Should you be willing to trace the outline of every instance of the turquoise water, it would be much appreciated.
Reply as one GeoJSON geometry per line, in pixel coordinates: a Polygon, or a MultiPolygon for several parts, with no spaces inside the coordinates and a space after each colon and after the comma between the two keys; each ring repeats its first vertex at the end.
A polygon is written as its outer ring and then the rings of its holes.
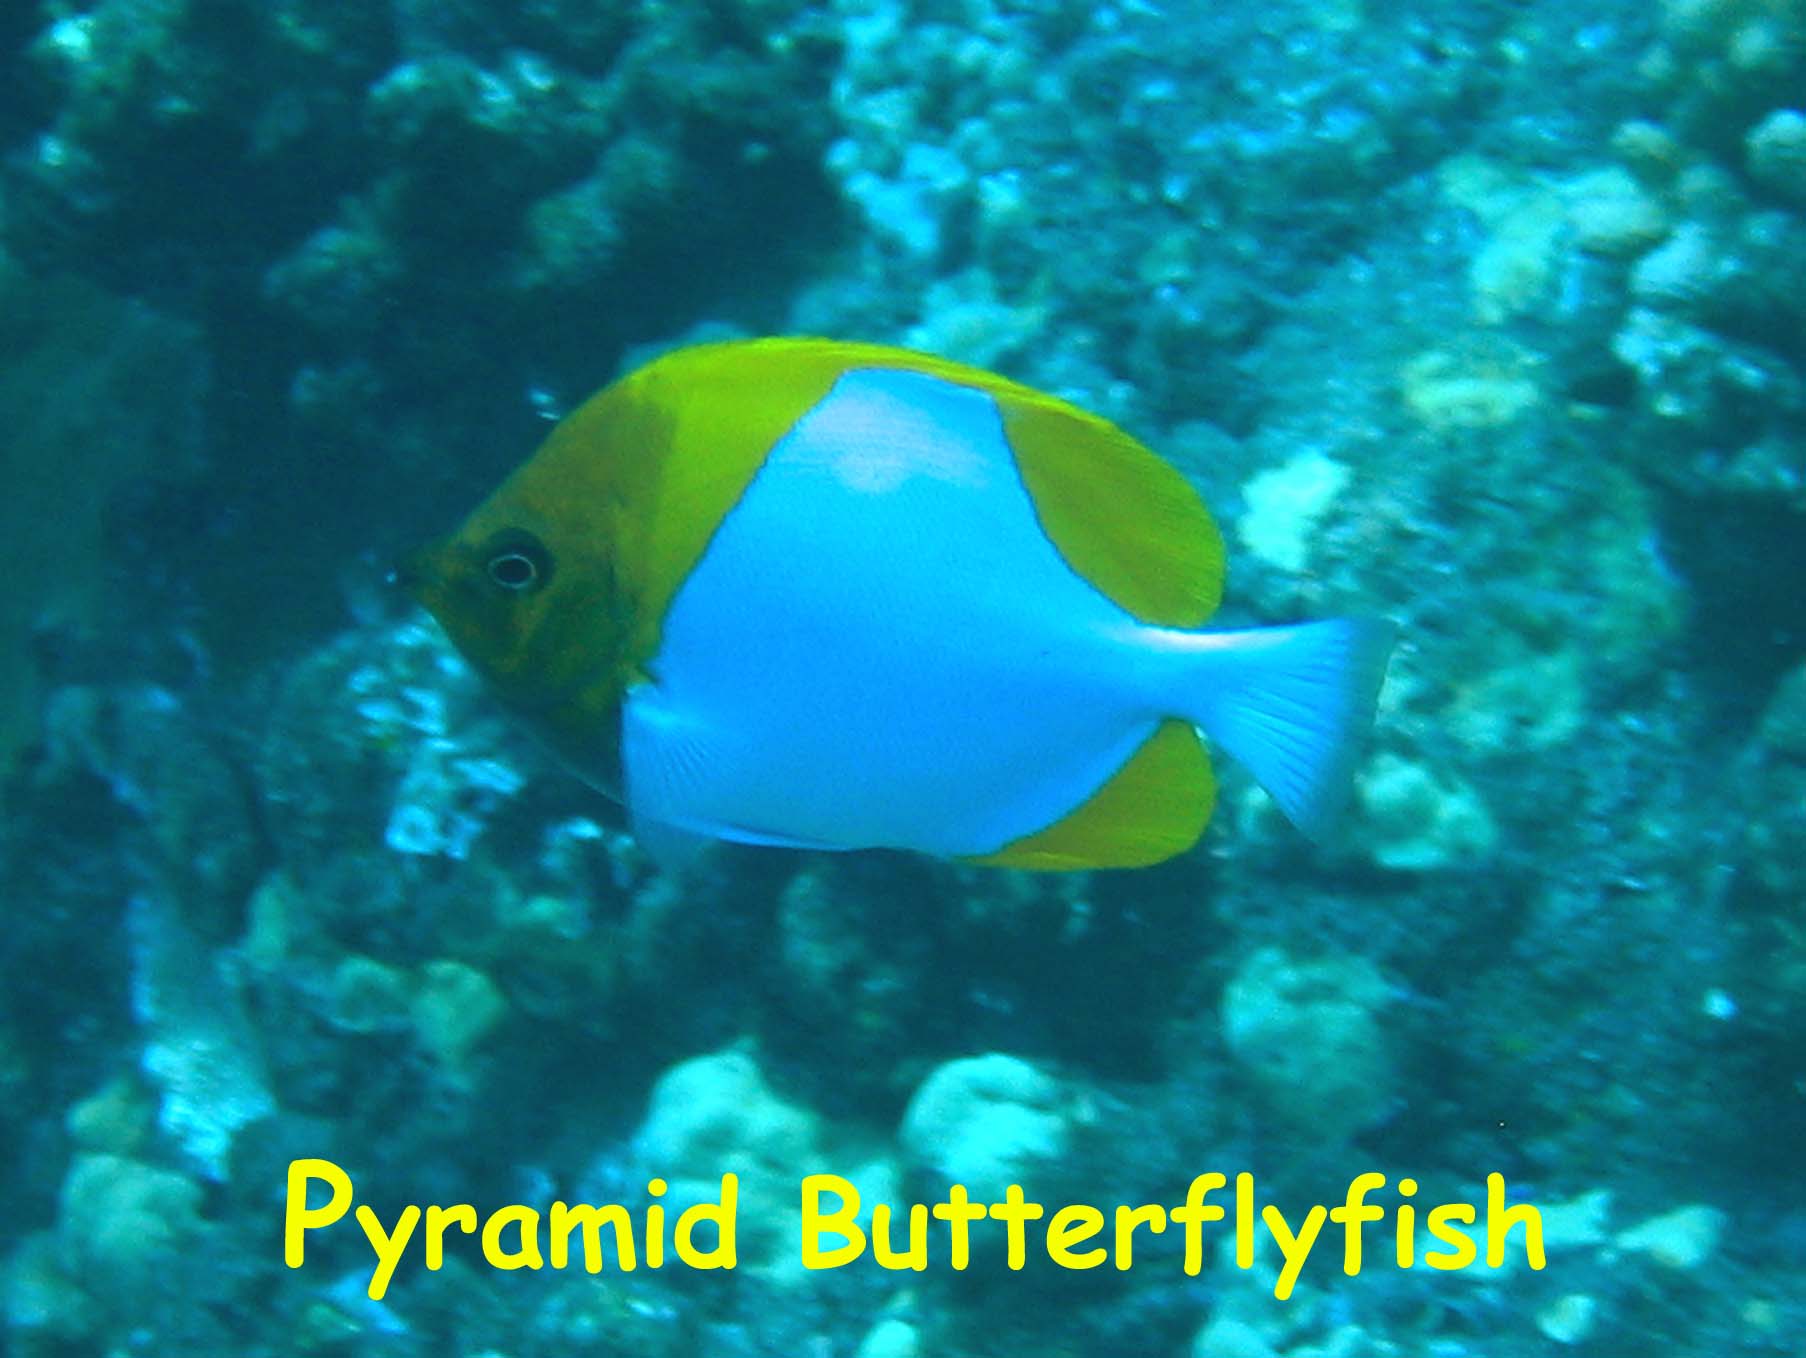
{"type": "Polygon", "coordinates": [[[1797,1352],[1806,1312],[1802,1001],[1806,985],[1806,21],[1799,0],[1493,5],[664,2],[19,1],[0,13],[0,399],[8,482],[0,710],[7,770],[0,861],[0,1315],[16,1354],[208,1353],[1241,1356],[1797,1352]],[[1312,845],[1229,760],[1203,842],[1146,871],[1027,875],[897,854],[724,849],[686,878],[659,869],[614,806],[542,755],[386,574],[399,553],[455,524],[588,393],[664,349],[773,332],[902,344],[998,371],[1109,417],[1178,466],[1208,503],[1229,548],[1224,627],[1353,614],[1393,619],[1401,636],[1342,831],[1312,845]],[[954,1183],[987,1208],[956,1268],[956,1230],[913,1204],[958,1216],[954,1183]]]}

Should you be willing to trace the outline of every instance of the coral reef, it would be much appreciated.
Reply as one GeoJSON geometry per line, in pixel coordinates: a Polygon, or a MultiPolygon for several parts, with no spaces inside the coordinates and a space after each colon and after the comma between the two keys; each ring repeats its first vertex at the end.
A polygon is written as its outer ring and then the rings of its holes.
{"type": "Polygon", "coordinates": [[[0,898],[0,1314],[19,1353],[756,1354],[1508,1355],[1593,1350],[1785,1354],[1805,1324],[1797,1182],[1806,874],[1806,14],[1798,0],[1158,7],[1129,0],[723,0],[713,3],[48,0],[0,9],[0,329],[10,480],[0,898]],[[1114,417],[1184,469],[1226,530],[1229,626],[1348,612],[1394,616],[1403,633],[1344,835],[1308,850],[1227,760],[1216,822],[1197,852],[1147,873],[1033,877],[909,859],[729,849],[683,880],[656,872],[611,805],[548,763],[426,622],[378,587],[391,554],[444,527],[590,389],[655,348],[774,329],[910,343],[1007,372],[1114,417]],[[1175,1204],[1195,1173],[1248,1169],[1288,1212],[1340,1191],[1350,1166],[1423,1181],[1422,1200],[1480,1201],[1494,1169],[1543,1207],[1550,1269],[1391,1270],[1375,1227],[1360,1277],[1316,1259],[1281,1306],[1271,1241],[1245,1271],[1216,1238],[1199,1281],[1177,1271],[1178,1229],[1132,1270],[802,1271],[789,1231],[803,1174],[842,1173],[875,1201],[946,1187],[1175,1204]],[[300,1155],[347,1164],[386,1221],[401,1203],[641,1202],[654,1175],[677,1210],[741,1176],[741,1274],[494,1272],[465,1240],[370,1300],[366,1242],[348,1221],[288,1270],[269,1228],[285,1164],[300,1155]]]}
{"type": "Polygon", "coordinates": [[[670,6],[604,19],[556,2],[490,11],[397,3],[348,9],[296,0],[265,6],[190,0],[109,0],[79,9],[50,5],[8,83],[31,89],[37,124],[7,154],[7,244],[36,271],[75,271],[194,319],[207,335],[220,389],[233,393],[210,430],[211,476],[170,489],[154,519],[180,514],[199,531],[154,545],[218,608],[255,627],[255,584],[219,562],[252,540],[308,532],[320,575],[373,540],[399,545],[438,526],[507,454],[470,478],[449,472],[444,449],[509,448],[528,438],[542,411],[584,395],[629,340],[666,329],[730,293],[778,283],[835,216],[819,163],[829,124],[821,112],[839,39],[806,5],[670,6]],[[419,502],[406,523],[382,525],[383,506],[419,502]],[[231,523],[186,506],[231,501],[231,523]],[[402,488],[414,477],[439,488],[423,498],[402,488]]]}
{"type": "Polygon", "coordinates": [[[41,694],[34,680],[44,657],[95,645],[93,638],[113,633],[122,619],[112,581],[117,564],[109,552],[114,501],[138,493],[143,479],[192,473],[201,452],[196,408],[206,389],[206,360],[191,329],[73,278],[35,278],[0,252],[0,351],[8,356],[0,375],[0,415],[8,430],[5,467],[11,488],[0,567],[13,585],[0,609],[0,756],[8,759],[34,731],[41,694]]]}

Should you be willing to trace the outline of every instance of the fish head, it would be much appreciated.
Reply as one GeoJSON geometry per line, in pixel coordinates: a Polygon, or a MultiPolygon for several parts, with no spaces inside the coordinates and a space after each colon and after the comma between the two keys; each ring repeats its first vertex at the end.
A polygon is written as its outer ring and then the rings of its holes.
{"type": "Polygon", "coordinates": [[[506,706],[543,727],[562,725],[574,708],[589,711],[618,699],[620,659],[626,628],[607,545],[570,505],[548,508],[518,494],[512,481],[483,504],[454,533],[411,550],[395,564],[394,577],[439,623],[450,640],[506,706]]]}

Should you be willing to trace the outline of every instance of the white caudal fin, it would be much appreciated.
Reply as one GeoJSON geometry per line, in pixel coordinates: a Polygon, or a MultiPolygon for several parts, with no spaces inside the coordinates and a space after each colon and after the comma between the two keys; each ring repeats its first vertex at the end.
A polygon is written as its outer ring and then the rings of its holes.
{"type": "Polygon", "coordinates": [[[1370,726],[1396,632],[1394,625],[1378,620],[1339,619],[1298,625],[1189,635],[1184,649],[1196,657],[1183,698],[1183,714],[1249,770],[1293,824],[1311,838],[1322,838],[1332,828],[1347,798],[1361,745],[1370,726]]]}

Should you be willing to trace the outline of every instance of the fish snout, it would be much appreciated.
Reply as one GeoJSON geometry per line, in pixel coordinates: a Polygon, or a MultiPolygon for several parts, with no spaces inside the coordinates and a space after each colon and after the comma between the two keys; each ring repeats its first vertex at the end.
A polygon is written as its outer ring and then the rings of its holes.
{"type": "Polygon", "coordinates": [[[436,582],[443,580],[442,543],[432,542],[411,549],[394,560],[386,577],[386,583],[405,592],[419,602],[427,603],[426,597],[436,582]]]}
{"type": "Polygon", "coordinates": [[[422,552],[419,548],[406,553],[394,561],[386,575],[385,582],[389,586],[401,589],[411,594],[415,593],[422,578],[421,561],[422,552]]]}

